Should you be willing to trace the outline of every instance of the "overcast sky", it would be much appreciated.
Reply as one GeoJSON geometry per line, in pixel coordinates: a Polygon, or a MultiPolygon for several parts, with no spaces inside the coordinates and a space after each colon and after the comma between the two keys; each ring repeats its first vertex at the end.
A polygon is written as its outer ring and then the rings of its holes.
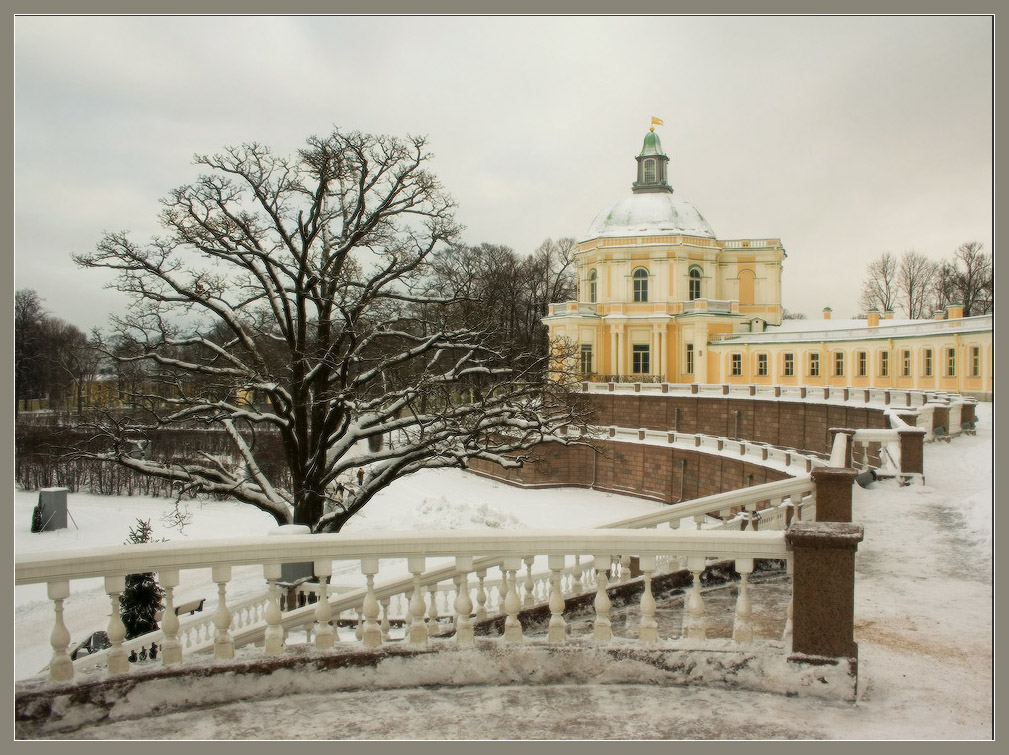
{"type": "Polygon", "coordinates": [[[783,273],[783,305],[815,319],[830,305],[836,318],[854,315],[864,266],[882,252],[914,249],[936,259],[948,257],[959,243],[976,239],[992,250],[992,19],[984,17],[17,17],[15,24],[15,286],[39,291],[51,313],[89,330],[125,304],[119,293],[102,290],[109,277],[75,267],[69,255],[92,250],[104,230],[130,230],[139,241],[157,232],[158,198],[196,176],[191,155],[254,140],[290,154],[309,136],[339,128],[397,135],[426,134],[435,157],[432,168],[456,200],[466,243],[500,243],[527,254],[548,237],[583,237],[595,215],[629,193],[641,144],[653,115],[665,119],[659,129],[676,194],[697,206],[720,239],[780,237],[788,254],[783,273]]]}

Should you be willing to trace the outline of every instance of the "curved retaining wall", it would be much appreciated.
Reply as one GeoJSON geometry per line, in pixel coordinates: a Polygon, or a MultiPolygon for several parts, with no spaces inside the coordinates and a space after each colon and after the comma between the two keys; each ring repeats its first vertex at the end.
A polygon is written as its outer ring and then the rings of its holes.
{"type": "Polygon", "coordinates": [[[807,453],[828,454],[831,448],[830,428],[889,429],[891,423],[884,413],[888,406],[732,397],[613,394],[593,394],[588,397],[595,409],[594,424],[601,425],[702,434],[760,442],[784,448],[794,448],[807,453]]]}
{"type": "Polygon", "coordinates": [[[752,459],[669,446],[602,439],[592,441],[594,447],[541,444],[534,452],[535,458],[518,469],[505,469],[492,462],[471,459],[468,469],[479,474],[523,487],[577,486],[615,493],[635,495],[669,503],[715,494],[789,478],[789,472],[764,465],[752,459]]]}

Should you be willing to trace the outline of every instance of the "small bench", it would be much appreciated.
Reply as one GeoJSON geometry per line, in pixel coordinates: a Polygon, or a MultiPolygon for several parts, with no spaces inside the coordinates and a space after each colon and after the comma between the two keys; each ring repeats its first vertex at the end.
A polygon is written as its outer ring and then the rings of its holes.
{"type": "Polygon", "coordinates": [[[191,615],[195,614],[197,612],[202,612],[206,598],[202,598],[181,604],[175,607],[174,611],[177,616],[187,613],[191,615]]]}
{"type": "MultiPolygon", "coordinates": [[[[174,612],[176,616],[188,613],[192,615],[198,612],[202,612],[206,598],[202,598],[181,604],[175,607],[174,612]]],[[[163,610],[155,613],[155,621],[160,624],[164,614],[163,610]]]]}

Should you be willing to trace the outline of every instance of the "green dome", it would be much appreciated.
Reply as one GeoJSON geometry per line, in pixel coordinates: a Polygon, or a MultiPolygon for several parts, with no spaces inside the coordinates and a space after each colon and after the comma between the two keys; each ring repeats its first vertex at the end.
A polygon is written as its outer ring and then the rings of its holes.
{"type": "Polygon", "coordinates": [[[660,140],[658,134],[653,131],[649,131],[645,136],[642,150],[638,157],[654,155],[665,156],[663,152],[660,140]]]}

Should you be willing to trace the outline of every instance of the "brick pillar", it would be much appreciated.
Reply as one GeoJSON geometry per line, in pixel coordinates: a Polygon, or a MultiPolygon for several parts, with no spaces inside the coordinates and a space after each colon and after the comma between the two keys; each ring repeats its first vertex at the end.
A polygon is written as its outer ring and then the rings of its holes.
{"type": "Polygon", "coordinates": [[[755,396],[756,392],[756,386],[751,384],[750,386],[749,384],[749,395],[751,396],[755,396]]]}
{"type": "Polygon", "coordinates": [[[923,450],[925,431],[920,428],[912,427],[898,430],[900,440],[901,466],[900,473],[905,474],[923,474],[923,450]]]}
{"type": "Polygon", "coordinates": [[[812,522],[793,522],[785,533],[786,544],[793,555],[793,617],[791,661],[808,661],[808,656],[857,659],[858,648],[854,638],[854,570],[856,549],[865,535],[861,524],[816,521],[812,522]]]}
{"type": "Polygon", "coordinates": [[[850,468],[818,467],[811,472],[811,478],[816,487],[816,522],[851,522],[852,500],[852,485],[857,472],[850,468]]]}
{"type": "Polygon", "coordinates": [[[690,386],[690,390],[691,394],[698,394],[699,390],[699,385],[696,383],[692,383],[690,386]]]}
{"type": "Polygon", "coordinates": [[[727,384],[723,384],[722,387],[722,393],[723,395],[727,395],[729,394],[730,386],[727,384]]]}
{"type": "Polygon", "coordinates": [[[837,434],[843,434],[849,436],[846,444],[846,448],[844,466],[848,468],[853,467],[852,460],[852,448],[853,444],[852,439],[855,433],[855,429],[829,428],[830,440],[830,449],[831,453],[834,446],[835,438],[837,434]]]}
{"type": "Polygon", "coordinates": [[[961,426],[965,425],[968,423],[976,423],[975,407],[975,403],[966,402],[961,405],[961,426]]]}
{"type": "Polygon", "coordinates": [[[932,414],[932,429],[934,433],[937,428],[942,428],[944,436],[949,434],[949,407],[945,405],[940,405],[936,404],[932,414]]]}

